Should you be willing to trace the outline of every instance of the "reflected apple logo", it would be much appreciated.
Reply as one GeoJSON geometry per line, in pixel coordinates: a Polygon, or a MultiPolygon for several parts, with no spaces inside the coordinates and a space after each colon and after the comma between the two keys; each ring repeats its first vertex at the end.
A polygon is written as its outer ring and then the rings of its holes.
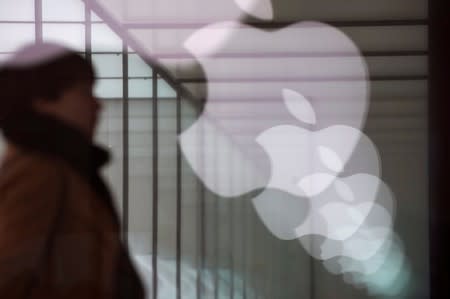
{"type": "MultiPolygon", "coordinates": [[[[364,224],[370,212],[379,209],[384,210],[376,215],[385,228],[390,229],[391,222],[392,200],[390,192],[384,192],[385,208],[376,204],[376,196],[379,190],[380,179],[375,175],[361,173],[346,177],[337,177],[344,170],[344,161],[348,160],[355,147],[357,141],[363,139],[367,145],[365,153],[366,158],[374,161],[371,165],[378,166],[378,156],[372,142],[360,131],[348,126],[337,125],[328,127],[319,131],[311,131],[298,126],[281,125],[269,129],[261,133],[256,140],[268,154],[272,167],[271,177],[264,191],[253,199],[255,208],[267,228],[280,239],[294,239],[309,235],[320,235],[333,240],[344,241],[354,235],[364,224]],[[306,208],[301,201],[308,201],[309,213],[301,219],[299,211],[306,208]],[[282,192],[288,193],[292,196],[282,196],[282,192]],[[339,135],[339,139],[333,138],[339,135]]],[[[317,121],[314,110],[305,97],[293,90],[283,90],[284,103],[288,109],[299,121],[313,124],[317,121]]],[[[321,257],[331,257],[333,253],[321,257]]]]}
{"type": "MultiPolygon", "coordinates": [[[[399,270],[405,265],[401,243],[392,230],[395,212],[394,196],[387,185],[380,179],[381,172],[378,152],[371,140],[362,131],[367,113],[369,85],[366,63],[357,46],[341,31],[330,25],[313,21],[299,22],[277,30],[267,31],[238,22],[243,13],[266,21],[273,19],[273,9],[270,0],[236,0],[215,2],[219,11],[228,17],[194,30],[187,28],[174,28],[170,48],[199,62],[206,74],[207,101],[201,115],[188,129],[181,133],[178,140],[183,154],[193,171],[208,189],[226,199],[259,189],[263,191],[251,200],[259,216],[269,231],[282,240],[298,239],[309,254],[323,261],[325,266],[331,273],[344,274],[344,279],[352,284],[382,291],[383,285],[376,277],[394,272],[387,266],[393,258],[399,270]],[[316,236],[320,236],[320,242],[313,242],[316,236]]],[[[131,12],[141,14],[146,6],[150,11],[148,23],[173,14],[173,7],[168,0],[162,5],[154,5],[146,0],[136,0],[126,3],[103,0],[89,0],[86,5],[99,5],[110,13],[111,21],[121,22],[121,17],[131,12]]],[[[142,46],[140,55],[157,59],[166,45],[144,30],[133,30],[129,35],[142,46]]],[[[177,5],[186,5],[186,9],[180,9],[180,15],[192,7],[204,6],[205,10],[195,10],[203,21],[207,16],[209,2],[187,1],[177,5]]],[[[382,281],[392,284],[400,275],[382,281]]]]}
{"type": "MultiPolygon", "coordinates": [[[[225,198],[240,195],[259,188],[264,190],[251,200],[259,217],[272,234],[282,240],[297,239],[311,255],[332,265],[339,265],[335,273],[347,274],[352,272],[353,277],[369,275],[383,267],[383,257],[389,256],[392,240],[392,228],[395,209],[393,195],[388,186],[380,180],[380,166],[379,155],[374,144],[360,129],[364,124],[367,102],[368,83],[365,63],[358,50],[349,39],[335,28],[316,22],[302,22],[274,32],[265,32],[234,22],[227,22],[207,26],[194,33],[185,43],[185,48],[197,58],[204,68],[208,79],[208,98],[203,112],[196,122],[179,136],[179,144],[188,163],[207,188],[225,198]],[[307,56],[288,61],[297,66],[287,65],[284,57],[251,64],[265,75],[279,80],[278,84],[269,83],[261,90],[258,74],[252,73],[241,82],[225,85],[215,82],[225,73],[233,73],[237,78],[249,70],[243,69],[244,61],[217,64],[221,56],[251,48],[252,44],[265,45],[272,43],[284,44],[288,50],[295,32],[300,41],[295,45],[306,53],[317,51],[324,56],[320,58],[307,56]],[[288,73],[277,67],[277,63],[303,71],[306,77],[294,77],[285,83],[282,79],[288,73]],[[305,240],[319,235],[323,240],[317,248],[305,240]],[[330,56],[338,61],[339,66],[331,70],[325,65],[330,56]],[[343,73],[350,73],[355,77],[347,78],[343,73]],[[253,179],[248,182],[248,172],[253,179]],[[345,54],[339,54],[344,49],[345,54]]],[[[365,280],[354,278],[354,284],[365,280]]]]}

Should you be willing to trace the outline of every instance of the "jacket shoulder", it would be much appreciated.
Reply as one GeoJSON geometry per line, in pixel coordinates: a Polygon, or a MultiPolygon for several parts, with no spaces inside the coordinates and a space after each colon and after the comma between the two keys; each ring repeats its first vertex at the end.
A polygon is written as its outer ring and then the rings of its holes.
{"type": "Polygon", "coordinates": [[[0,170],[0,192],[3,192],[11,188],[17,187],[24,192],[28,190],[31,192],[36,189],[40,189],[40,191],[50,191],[61,183],[64,171],[64,165],[59,159],[36,153],[31,153],[20,151],[2,163],[0,170]]]}

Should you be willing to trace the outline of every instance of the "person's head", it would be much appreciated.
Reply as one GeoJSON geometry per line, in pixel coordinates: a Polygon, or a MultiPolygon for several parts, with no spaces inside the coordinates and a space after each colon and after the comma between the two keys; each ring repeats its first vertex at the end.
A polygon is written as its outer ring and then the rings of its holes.
{"type": "Polygon", "coordinates": [[[26,46],[20,50],[0,68],[0,121],[14,118],[16,116],[27,111],[31,111],[52,116],[79,130],[90,139],[93,135],[100,106],[98,99],[93,95],[94,71],[91,63],[75,52],[59,45],[48,43],[40,43],[26,46]]]}

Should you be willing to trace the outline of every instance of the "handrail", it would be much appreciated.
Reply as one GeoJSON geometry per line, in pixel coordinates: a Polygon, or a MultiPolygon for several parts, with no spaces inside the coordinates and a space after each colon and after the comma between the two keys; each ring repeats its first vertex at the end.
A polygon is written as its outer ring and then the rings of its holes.
{"type": "Polygon", "coordinates": [[[180,97],[188,100],[198,108],[202,108],[200,104],[204,102],[204,99],[200,99],[192,94],[186,87],[179,83],[177,79],[172,76],[168,70],[157,61],[148,56],[143,57],[142,53],[146,52],[125,30],[121,30],[120,26],[114,18],[108,14],[102,6],[95,0],[80,0],[84,2],[87,7],[105,21],[111,29],[113,31],[124,40],[126,44],[134,50],[153,70],[173,88],[180,97]]]}

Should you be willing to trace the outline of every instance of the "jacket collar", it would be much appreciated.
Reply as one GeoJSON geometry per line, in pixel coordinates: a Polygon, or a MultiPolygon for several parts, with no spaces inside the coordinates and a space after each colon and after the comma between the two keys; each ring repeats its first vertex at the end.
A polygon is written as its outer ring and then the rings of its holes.
{"type": "Polygon", "coordinates": [[[3,132],[7,140],[26,150],[38,152],[42,154],[60,158],[65,161],[77,172],[92,185],[97,192],[104,196],[109,196],[107,189],[100,177],[99,172],[101,167],[105,165],[109,160],[109,153],[102,148],[94,144],[79,131],[54,117],[31,111],[27,111],[5,121],[2,124],[3,132]]]}

